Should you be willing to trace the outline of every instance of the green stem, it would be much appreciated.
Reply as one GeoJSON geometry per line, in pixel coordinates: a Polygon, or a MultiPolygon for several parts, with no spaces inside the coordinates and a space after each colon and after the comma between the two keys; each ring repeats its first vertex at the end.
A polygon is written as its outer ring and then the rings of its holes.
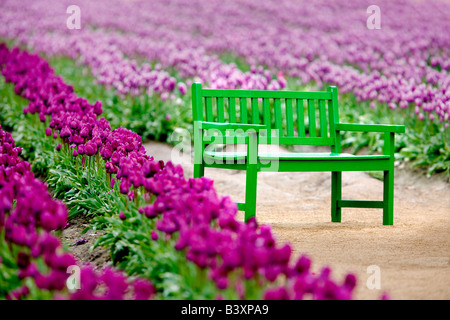
{"type": "Polygon", "coordinates": [[[134,188],[134,198],[136,207],[139,208],[139,188],[134,188]]]}
{"type": "Polygon", "coordinates": [[[88,185],[90,188],[91,184],[91,158],[92,157],[88,156],[88,171],[87,169],[88,175],[88,185]]]}

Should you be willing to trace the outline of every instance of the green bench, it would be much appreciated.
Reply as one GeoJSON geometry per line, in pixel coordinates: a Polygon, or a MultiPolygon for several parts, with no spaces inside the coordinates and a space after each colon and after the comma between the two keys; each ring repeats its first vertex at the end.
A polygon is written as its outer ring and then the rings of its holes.
{"type": "Polygon", "coordinates": [[[331,221],[341,222],[341,209],[349,207],[356,208],[383,208],[383,225],[393,225],[394,187],[394,134],[406,132],[403,125],[353,124],[339,123],[337,87],[328,87],[326,92],[238,90],[203,89],[199,83],[193,83],[192,88],[192,101],[194,128],[194,178],[203,177],[205,167],[246,170],[246,182],[245,203],[238,203],[239,210],[245,211],[245,221],[256,215],[257,171],[288,172],[331,172],[331,221]],[[342,171],[383,171],[383,201],[342,200],[342,171]],[[356,155],[341,153],[340,131],[384,132],[384,151],[382,155],[356,155]],[[330,146],[330,153],[285,153],[262,152],[258,148],[263,145],[303,145],[330,146]],[[225,151],[222,146],[238,144],[246,148],[241,151],[225,151]]]}

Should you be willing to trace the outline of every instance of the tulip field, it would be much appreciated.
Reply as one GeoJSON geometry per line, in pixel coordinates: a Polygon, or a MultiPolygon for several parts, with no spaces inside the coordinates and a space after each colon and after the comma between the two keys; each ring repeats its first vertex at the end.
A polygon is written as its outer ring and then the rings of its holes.
{"type": "MultiPolygon", "coordinates": [[[[5,0],[0,3],[0,265],[0,299],[144,300],[153,299],[201,300],[208,299],[338,300],[359,299],[354,290],[359,278],[351,271],[338,278],[327,265],[313,271],[314,255],[294,255],[292,244],[278,240],[270,225],[261,224],[254,217],[246,223],[239,218],[237,204],[228,196],[220,196],[210,178],[189,178],[180,165],[159,160],[144,143],[157,140],[174,146],[176,131],[193,132],[190,85],[197,81],[207,88],[317,91],[334,84],[339,92],[341,122],[375,124],[403,124],[407,133],[398,135],[395,142],[396,167],[417,175],[450,181],[450,36],[450,1],[340,1],[246,0],[58,1],[5,0]],[[85,235],[90,232],[99,234],[92,246],[108,255],[108,266],[102,267],[80,261],[73,249],[86,244],[85,235]],[[88,223],[76,243],[67,243],[62,234],[80,216],[88,223]],[[367,8],[374,3],[381,8],[381,29],[369,29],[367,8]],[[69,11],[71,4],[80,10],[69,11]]],[[[383,137],[377,133],[342,133],[343,147],[353,152],[382,153],[383,137]]],[[[389,298],[389,292],[380,292],[379,299],[389,298]]]]}

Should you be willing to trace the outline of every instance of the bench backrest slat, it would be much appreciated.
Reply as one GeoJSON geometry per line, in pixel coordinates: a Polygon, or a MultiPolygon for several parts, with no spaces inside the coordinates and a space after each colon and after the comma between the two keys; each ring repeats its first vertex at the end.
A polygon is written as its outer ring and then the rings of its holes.
{"type": "Polygon", "coordinates": [[[335,87],[330,87],[325,91],[317,92],[254,90],[238,90],[204,89],[197,82],[192,85],[193,121],[209,121],[223,123],[264,124],[268,130],[261,135],[266,137],[260,143],[268,143],[318,145],[330,145],[333,151],[336,147],[337,136],[334,123],[338,123],[337,92],[335,87]]]}
{"type": "Polygon", "coordinates": [[[323,137],[328,137],[327,122],[326,112],[327,114],[326,107],[326,101],[322,99],[320,99],[319,102],[319,108],[320,128],[320,136],[323,137]]]}
{"type": "Polygon", "coordinates": [[[258,98],[251,98],[251,105],[252,123],[255,124],[259,124],[260,121],[259,116],[259,111],[258,98]]]}
{"type": "Polygon", "coordinates": [[[228,98],[229,114],[229,122],[231,123],[235,123],[237,122],[236,117],[236,101],[234,97],[230,97],[228,98]]]}
{"type": "Polygon", "coordinates": [[[275,120],[275,130],[276,128],[278,132],[278,136],[281,137],[283,136],[282,117],[281,106],[281,102],[279,98],[275,98],[274,101],[275,120]]]}
{"type": "Polygon", "coordinates": [[[269,98],[263,98],[263,110],[264,118],[263,116],[264,122],[264,123],[267,127],[269,130],[271,127],[271,117],[270,102],[269,98]]]}
{"type": "Polygon", "coordinates": [[[304,124],[304,104],[303,99],[296,99],[296,103],[297,103],[296,107],[297,111],[297,117],[298,135],[300,137],[306,137],[306,130],[304,124]]]}
{"type": "Polygon", "coordinates": [[[223,97],[219,97],[216,102],[217,106],[217,112],[218,122],[223,123],[225,122],[224,102],[224,98],[223,97]]]}
{"type": "Polygon", "coordinates": [[[248,116],[247,103],[247,99],[243,97],[241,97],[239,98],[240,102],[240,113],[241,117],[240,119],[240,123],[247,124],[248,122],[248,116]]]}
{"type": "Polygon", "coordinates": [[[292,104],[292,100],[291,98],[287,98],[285,102],[286,106],[286,128],[287,136],[294,136],[294,127],[293,116],[294,116],[292,104]]]}
{"type": "Polygon", "coordinates": [[[307,100],[308,110],[308,116],[309,136],[311,137],[316,137],[316,121],[315,108],[314,101],[313,99],[309,99],[307,100]]]}
{"type": "Polygon", "coordinates": [[[209,121],[213,121],[214,118],[212,104],[212,99],[211,97],[207,97],[205,98],[206,112],[206,120],[209,121]]]}

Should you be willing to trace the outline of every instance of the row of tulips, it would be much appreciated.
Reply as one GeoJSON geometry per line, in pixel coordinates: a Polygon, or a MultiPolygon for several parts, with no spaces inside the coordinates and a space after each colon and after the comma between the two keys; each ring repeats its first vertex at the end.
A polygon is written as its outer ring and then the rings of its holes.
{"type": "MultiPolygon", "coordinates": [[[[117,90],[122,95],[130,94],[136,96],[144,93],[150,96],[156,93],[164,100],[169,98],[176,99],[175,91],[184,96],[187,86],[185,82],[179,81],[167,71],[171,68],[175,68],[182,79],[186,79],[188,85],[195,76],[197,81],[211,83],[213,87],[255,89],[278,89],[285,86],[285,79],[281,76],[273,80],[272,73],[267,70],[262,70],[258,72],[241,71],[236,65],[229,65],[222,62],[216,57],[208,54],[203,48],[187,47],[180,51],[180,45],[170,45],[166,43],[152,43],[152,50],[146,47],[142,47],[135,35],[120,36],[120,33],[110,33],[107,26],[94,31],[86,29],[77,34],[67,34],[64,29],[57,32],[45,33],[56,28],[50,16],[60,17],[64,4],[55,2],[56,7],[43,3],[30,5],[25,8],[27,18],[31,25],[42,22],[39,12],[44,8],[52,21],[33,30],[42,36],[26,39],[24,34],[18,35],[13,23],[2,35],[6,38],[15,38],[26,41],[21,44],[33,46],[36,51],[52,55],[59,55],[63,54],[73,58],[80,57],[79,62],[89,67],[91,72],[96,78],[98,83],[117,90]],[[136,60],[128,57],[137,55],[145,57],[146,61],[140,65],[136,60]],[[149,62],[160,61],[153,68],[149,62]]],[[[11,3],[3,17],[4,21],[16,20],[19,6],[11,3]]],[[[97,9],[87,2],[84,6],[84,18],[89,22],[92,18],[91,14],[97,9]]],[[[127,32],[129,26],[120,32],[127,32]]],[[[119,12],[121,7],[115,7],[119,12]]],[[[161,35],[161,40],[166,35],[161,35]]],[[[24,31],[21,27],[20,33],[24,31]]]]}
{"type": "MultiPolygon", "coordinates": [[[[165,164],[157,162],[146,154],[139,136],[123,128],[112,130],[107,121],[98,117],[102,114],[98,102],[92,105],[77,97],[72,88],[56,75],[42,58],[17,49],[10,50],[5,46],[0,46],[2,73],[7,81],[14,84],[16,93],[28,99],[33,108],[26,108],[25,112],[38,114],[42,122],[50,123],[45,134],[52,135],[61,142],[56,148],[63,154],[70,155],[75,163],[82,156],[82,164],[89,163],[85,167],[104,165],[97,173],[102,171],[109,180],[112,191],[117,190],[139,206],[139,212],[149,219],[156,219],[156,229],[147,235],[156,241],[177,240],[173,250],[184,252],[187,259],[206,272],[219,290],[228,288],[231,278],[236,291],[243,291],[238,286],[244,281],[255,281],[261,298],[282,299],[314,298],[319,299],[349,299],[356,284],[356,277],[349,273],[342,284],[338,284],[330,278],[330,269],[324,268],[319,275],[313,274],[310,268],[311,261],[305,255],[293,262],[292,249],[288,243],[280,247],[276,242],[269,226],[258,226],[255,220],[245,223],[236,220],[237,207],[228,197],[218,198],[211,181],[205,178],[197,179],[185,179],[182,168],[169,162],[165,164]],[[160,232],[166,236],[158,240],[160,232]]],[[[130,214],[122,211],[119,217],[124,223],[130,214]]],[[[245,290],[238,296],[245,298],[245,290]]]]}
{"type": "Polygon", "coordinates": [[[367,2],[363,0],[345,4],[335,1],[318,1],[313,4],[288,1],[266,1],[257,5],[252,1],[230,1],[180,0],[131,3],[120,1],[106,2],[78,1],[84,20],[82,30],[70,30],[65,27],[67,2],[47,0],[39,3],[6,1],[4,10],[0,15],[6,26],[0,33],[4,37],[32,47],[36,51],[51,55],[62,54],[75,58],[89,67],[100,83],[114,87],[122,94],[159,93],[164,99],[179,86],[181,94],[185,92],[185,84],[195,79],[217,88],[281,89],[287,84],[284,74],[304,84],[313,81],[319,85],[330,83],[340,87],[342,93],[352,92],[358,100],[372,101],[372,108],[384,103],[391,109],[411,109],[419,120],[438,121],[447,129],[449,122],[450,61],[448,37],[440,31],[449,28],[448,17],[450,10],[448,2],[435,0],[430,2],[404,1],[380,1],[382,30],[368,30],[367,2]],[[235,65],[221,62],[217,56],[225,53],[241,57],[252,67],[249,72],[240,71],[235,65]],[[166,70],[175,69],[184,82],[178,83],[166,70]],[[132,57],[144,59],[145,63],[140,66],[132,57]],[[150,63],[155,61],[160,63],[152,69],[150,63]]]}
{"type": "Polygon", "coordinates": [[[143,299],[148,300],[154,293],[154,287],[147,279],[137,279],[131,280],[120,271],[109,268],[96,272],[93,267],[78,262],[74,255],[66,250],[55,232],[60,231],[67,225],[67,208],[63,203],[52,198],[45,184],[36,178],[30,170],[30,164],[20,159],[22,149],[16,146],[10,134],[2,130],[0,125],[0,238],[2,242],[0,256],[2,276],[8,275],[7,281],[11,281],[11,285],[0,288],[0,298],[13,299],[38,299],[46,297],[57,299],[143,299]],[[78,273],[75,281],[80,281],[68,285],[70,267],[78,266],[78,273]],[[80,290],[70,291],[71,285],[76,286],[80,290]]]}

